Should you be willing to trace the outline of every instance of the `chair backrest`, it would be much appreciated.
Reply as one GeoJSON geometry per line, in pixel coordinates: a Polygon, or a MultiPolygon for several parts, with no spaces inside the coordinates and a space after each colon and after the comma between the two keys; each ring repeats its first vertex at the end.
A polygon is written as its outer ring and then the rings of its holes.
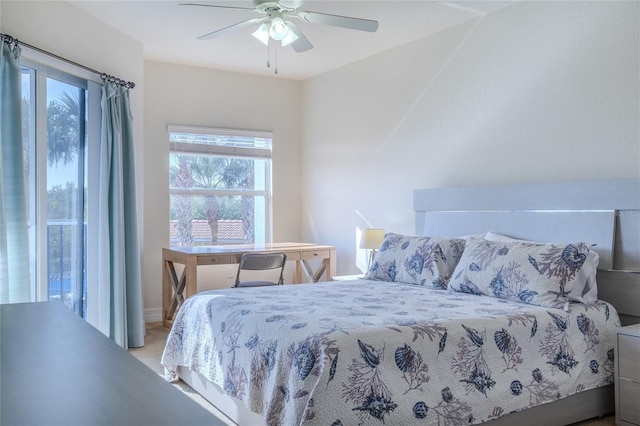
{"type": "Polygon", "coordinates": [[[245,253],[241,256],[235,283],[233,287],[254,287],[272,285],[283,285],[283,277],[284,267],[286,263],[286,254],[282,252],[269,252],[267,253],[245,253]],[[280,268],[279,278],[277,282],[263,280],[257,281],[241,281],[241,270],[256,271],[277,269],[280,268]]]}

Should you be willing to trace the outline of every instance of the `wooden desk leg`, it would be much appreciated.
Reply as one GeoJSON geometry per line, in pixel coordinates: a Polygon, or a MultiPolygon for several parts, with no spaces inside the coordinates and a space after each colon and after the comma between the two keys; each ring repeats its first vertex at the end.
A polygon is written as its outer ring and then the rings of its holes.
{"type": "Polygon", "coordinates": [[[318,282],[323,280],[326,281],[331,281],[331,278],[336,275],[336,250],[330,250],[329,257],[322,259],[320,266],[314,271],[309,262],[305,259],[297,262],[296,278],[300,283],[302,278],[301,273],[304,271],[309,282],[318,282]]]}
{"type": "Polygon", "coordinates": [[[302,264],[302,260],[296,260],[295,263],[295,271],[294,282],[295,284],[299,284],[303,282],[302,279],[302,271],[303,273],[302,264]]]}
{"type": "Polygon", "coordinates": [[[169,274],[170,282],[172,286],[172,298],[168,308],[168,311],[166,316],[167,320],[172,320],[176,311],[177,311],[184,302],[184,291],[186,283],[186,279],[184,271],[183,272],[179,280],[178,280],[173,261],[167,261],[167,271],[169,274]]]}
{"type": "Polygon", "coordinates": [[[169,275],[167,271],[167,261],[162,258],[162,325],[166,327],[171,327],[167,322],[167,316],[169,313],[169,301],[171,298],[171,284],[169,281],[169,275]]]}
{"type": "Polygon", "coordinates": [[[176,276],[176,271],[171,261],[169,260],[162,259],[162,325],[170,329],[173,324],[173,312],[177,309],[173,306],[177,296],[175,291],[179,286],[176,276]]]}
{"type": "Polygon", "coordinates": [[[194,294],[197,293],[197,256],[188,256],[186,259],[185,269],[183,273],[186,281],[185,290],[185,299],[194,294]]]}
{"type": "Polygon", "coordinates": [[[322,281],[323,276],[326,275],[328,259],[323,259],[321,264],[314,274],[313,273],[312,280],[314,282],[318,282],[322,281]]]}
{"type": "Polygon", "coordinates": [[[183,303],[185,298],[184,296],[184,292],[186,284],[186,267],[179,280],[178,279],[173,261],[163,260],[163,325],[168,328],[172,327],[174,315],[183,303]]]}
{"type": "Polygon", "coordinates": [[[336,249],[332,249],[329,256],[325,279],[327,281],[331,281],[333,277],[337,275],[337,253],[336,249]]]}

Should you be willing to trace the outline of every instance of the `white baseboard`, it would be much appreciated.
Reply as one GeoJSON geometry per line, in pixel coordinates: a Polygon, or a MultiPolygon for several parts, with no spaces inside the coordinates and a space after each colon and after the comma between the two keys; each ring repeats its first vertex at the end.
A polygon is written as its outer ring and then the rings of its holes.
{"type": "Polygon", "coordinates": [[[162,321],[162,308],[151,308],[149,309],[144,309],[143,317],[145,322],[157,322],[162,321]]]}

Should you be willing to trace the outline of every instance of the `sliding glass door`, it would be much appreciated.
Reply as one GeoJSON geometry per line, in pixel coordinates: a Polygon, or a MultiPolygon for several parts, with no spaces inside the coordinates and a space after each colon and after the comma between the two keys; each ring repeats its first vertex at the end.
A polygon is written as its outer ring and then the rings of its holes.
{"type": "Polygon", "coordinates": [[[47,253],[47,294],[49,300],[56,299],[60,300],[78,313],[84,313],[85,287],[85,216],[85,160],[84,149],[86,138],[85,132],[86,112],[85,107],[86,89],[69,83],[47,77],[47,165],[46,169],[47,207],[46,245],[47,253]]]}
{"type": "MultiPolygon", "coordinates": [[[[87,81],[37,64],[28,64],[23,67],[22,91],[23,99],[23,132],[28,179],[28,202],[31,256],[32,295],[34,300],[56,300],[62,302],[81,316],[86,317],[87,239],[87,152],[88,94],[87,81]]],[[[98,99],[90,100],[99,103],[98,99]]]]}

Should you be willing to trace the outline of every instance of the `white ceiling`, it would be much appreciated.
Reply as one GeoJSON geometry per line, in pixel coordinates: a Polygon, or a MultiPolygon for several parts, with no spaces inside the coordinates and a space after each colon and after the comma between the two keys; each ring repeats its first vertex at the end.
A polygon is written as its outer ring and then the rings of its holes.
{"type": "MultiPolygon", "coordinates": [[[[210,1],[185,0],[181,1],[149,0],[144,1],[114,0],[109,1],[71,0],[71,4],[127,34],[144,45],[144,59],[262,75],[274,76],[274,47],[271,48],[271,68],[267,68],[267,47],[252,37],[253,27],[246,27],[232,33],[206,41],[197,40],[197,37],[248,19],[263,16],[252,12],[229,9],[180,6],[184,2],[247,7],[253,7],[252,0],[210,1]]],[[[375,20],[379,21],[379,31],[371,33],[297,21],[298,26],[314,46],[311,50],[301,53],[294,52],[291,47],[277,47],[278,77],[302,80],[426,36],[512,4],[506,1],[439,1],[417,0],[410,1],[354,0],[309,0],[298,9],[375,20]]]]}

